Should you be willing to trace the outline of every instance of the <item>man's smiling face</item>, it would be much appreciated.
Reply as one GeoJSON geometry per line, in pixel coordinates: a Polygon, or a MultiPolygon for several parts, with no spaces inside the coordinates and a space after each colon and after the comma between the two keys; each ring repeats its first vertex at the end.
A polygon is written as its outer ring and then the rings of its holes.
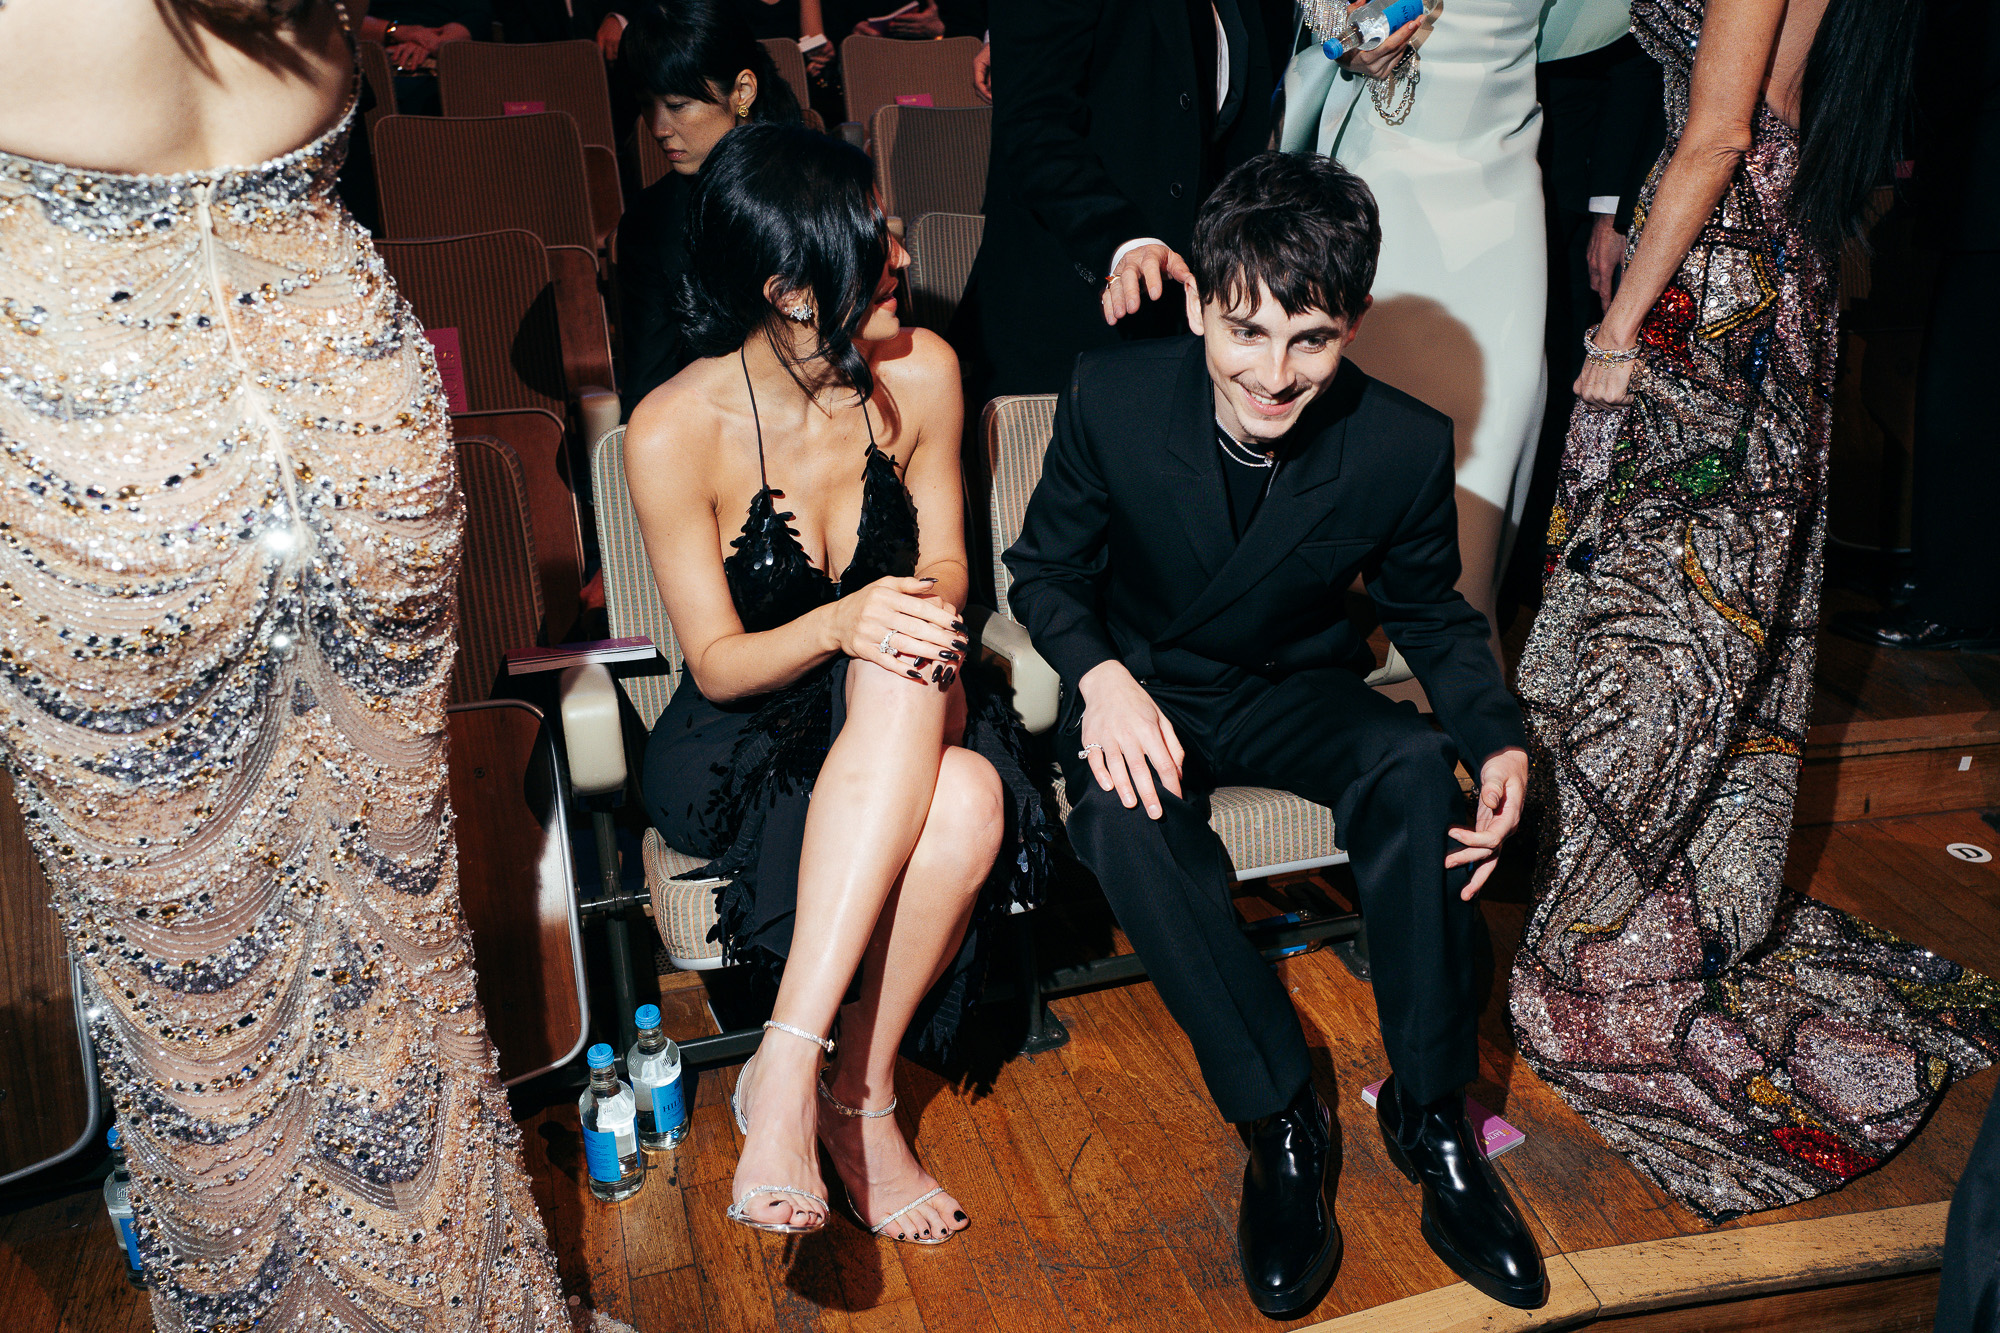
{"type": "Polygon", "coordinates": [[[1233,437],[1253,447],[1273,447],[1294,427],[1307,404],[1326,390],[1334,380],[1345,349],[1358,328],[1361,318],[1344,319],[1313,307],[1291,315],[1260,280],[1254,293],[1245,293],[1226,307],[1222,295],[1203,302],[1191,285],[1186,293],[1190,329],[1203,338],[1209,374],[1214,386],[1217,420],[1233,437]]]}

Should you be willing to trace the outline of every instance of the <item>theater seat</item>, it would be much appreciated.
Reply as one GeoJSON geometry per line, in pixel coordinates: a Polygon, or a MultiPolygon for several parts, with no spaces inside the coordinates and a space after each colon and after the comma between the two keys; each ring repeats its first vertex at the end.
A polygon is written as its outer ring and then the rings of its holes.
{"type": "MultiPolygon", "coordinates": [[[[1345,863],[1348,855],[1339,848],[1331,811],[1290,793],[1254,787],[1221,787],[1212,794],[1210,823],[1226,847],[1238,882],[1345,863]]],[[[1018,538],[1029,499],[1039,479],[1053,427],[1056,395],[998,397],[987,407],[982,424],[991,474],[989,513],[993,581],[1000,616],[979,627],[983,647],[990,642],[1000,619],[1013,626],[1007,596],[1012,579],[1000,556],[1018,538]]],[[[1012,646],[1015,635],[1005,630],[1008,643],[1007,667],[1014,682],[1017,709],[1031,733],[1048,730],[1057,714],[1059,683],[1055,673],[1038,655],[1024,660],[1012,646]]]]}

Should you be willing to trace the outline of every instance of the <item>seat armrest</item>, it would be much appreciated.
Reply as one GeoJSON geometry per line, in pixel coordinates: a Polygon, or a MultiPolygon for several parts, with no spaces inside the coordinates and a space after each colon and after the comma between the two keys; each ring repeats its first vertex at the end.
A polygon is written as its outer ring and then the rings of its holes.
{"type": "Polygon", "coordinates": [[[1014,707],[1024,729],[1031,735],[1046,732],[1054,725],[1059,710],[1061,685],[1058,674],[1035,649],[1025,627],[982,606],[968,605],[964,616],[982,655],[998,663],[1012,685],[1014,707]]]}
{"type": "Polygon", "coordinates": [[[1414,673],[1407,665],[1398,648],[1392,643],[1389,648],[1384,664],[1365,676],[1365,684],[1371,687],[1381,687],[1399,684],[1414,679],[1414,673]]]}
{"type": "Polygon", "coordinates": [[[571,666],[562,672],[559,685],[560,709],[569,778],[574,789],[581,795],[596,795],[621,790],[628,779],[618,701],[618,689],[607,666],[593,662],[571,666]]]}
{"type": "Polygon", "coordinates": [[[621,405],[618,395],[606,388],[595,386],[584,386],[576,392],[576,405],[583,438],[593,446],[606,433],[620,425],[621,405]]]}

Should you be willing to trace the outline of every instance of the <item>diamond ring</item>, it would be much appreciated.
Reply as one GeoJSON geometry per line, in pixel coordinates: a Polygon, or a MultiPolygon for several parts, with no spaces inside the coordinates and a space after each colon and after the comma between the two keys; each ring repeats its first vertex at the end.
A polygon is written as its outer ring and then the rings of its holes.
{"type": "Polygon", "coordinates": [[[886,631],[878,646],[878,651],[884,655],[893,655],[892,640],[897,632],[892,628],[886,631]]]}
{"type": "Polygon", "coordinates": [[[1105,747],[1098,743],[1087,743],[1077,753],[1077,757],[1081,759],[1088,759],[1089,755],[1092,750],[1101,750],[1105,747]]]}

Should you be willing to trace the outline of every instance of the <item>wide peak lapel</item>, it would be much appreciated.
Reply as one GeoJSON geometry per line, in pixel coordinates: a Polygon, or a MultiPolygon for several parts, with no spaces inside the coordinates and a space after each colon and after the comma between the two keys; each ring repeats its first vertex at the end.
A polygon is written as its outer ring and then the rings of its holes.
{"type": "Polygon", "coordinates": [[[1216,442],[1213,397],[1202,342],[1194,338],[1178,375],[1166,426],[1165,447],[1172,460],[1163,470],[1172,485],[1170,503],[1204,571],[1212,576],[1221,569],[1235,545],[1216,442]]]}
{"type": "Polygon", "coordinates": [[[1230,606],[1274,568],[1326,517],[1334,492],[1319,489],[1339,476],[1344,449],[1346,426],[1358,385],[1342,374],[1323,408],[1313,411],[1300,428],[1310,431],[1312,441],[1301,454],[1284,463],[1247,531],[1207,587],[1158,637],[1164,643],[1192,631],[1230,606]]]}

